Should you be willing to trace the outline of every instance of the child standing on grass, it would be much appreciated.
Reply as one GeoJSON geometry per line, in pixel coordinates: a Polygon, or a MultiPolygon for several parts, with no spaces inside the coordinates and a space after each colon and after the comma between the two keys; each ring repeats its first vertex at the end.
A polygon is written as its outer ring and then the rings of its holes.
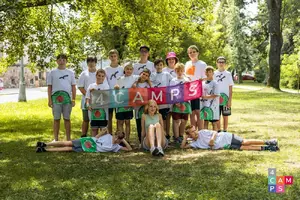
{"type": "Polygon", "coordinates": [[[96,82],[90,85],[87,90],[86,97],[86,104],[90,112],[90,116],[91,122],[90,121],[92,131],[92,135],[93,137],[97,135],[98,134],[98,130],[107,126],[108,122],[108,108],[106,108],[92,109],[90,105],[92,101],[90,100],[93,98],[92,91],[97,90],[109,90],[109,85],[105,82],[104,82],[106,75],[105,71],[102,69],[98,69],[96,73],[96,82]]]}
{"type": "MultiPolygon", "coordinates": [[[[154,63],[156,70],[156,72],[152,73],[151,78],[151,80],[153,87],[166,87],[170,85],[170,81],[171,81],[173,77],[167,72],[163,72],[164,62],[162,59],[156,59],[154,63]]],[[[166,136],[169,141],[170,138],[170,134],[169,136],[170,130],[170,116],[168,120],[168,118],[170,109],[170,105],[169,104],[165,104],[163,105],[159,105],[159,112],[162,116],[163,122],[163,127],[166,134],[166,136]]]]}
{"type": "Polygon", "coordinates": [[[86,137],[75,140],[69,141],[63,141],[46,143],[42,142],[37,142],[36,148],[36,152],[38,153],[45,152],[67,152],[71,151],[78,152],[117,152],[121,150],[128,151],[132,150],[131,146],[128,143],[124,138],[125,134],[121,132],[116,132],[114,137],[108,133],[106,128],[105,128],[98,134],[94,137],[86,137]],[[120,146],[120,143],[124,143],[125,147],[120,146]],[[51,146],[55,148],[47,148],[51,146]]]}
{"type": "MultiPolygon", "coordinates": [[[[222,57],[218,57],[216,63],[218,68],[219,69],[214,72],[214,80],[216,80],[219,86],[220,98],[220,113],[223,117],[223,131],[226,132],[228,128],[228,118],[231,114],[232,96],[232,88],[234,84],[231,73],[226,70],[226,58],[221,56],[222,57]]],[[[221,131],[221,118],[217,123],[217,127],[218,131],[221,131]]]]}
{"type": "MultiPolygon", "coordinates": [[[[130,121],[133,117],[133,108],[131,107],[118,107],[120,108],[116,108],[116,112],[117,126],[118,131],[124,131],[125,133],[125,138],[129,143],[130,139],[130,134],[131,128],[130,121]],[[125,131],[124,130],[124,122],[125,124],[125,131]]],[[[132,86],[137,80],[139,76],[135,75],[133,75],[133,67],[131,62],[128,62],[124,64],[124,75],[118,78],[118,79],[114,88],[114,89],[118,89],[131,88],[132,86]]]]}
{"type": "Polygon", "coordinates": [[[204,122],[204,129],[208,129],[208,126],[209,122],[212,122],[213,130],[217,131],[217,123],[219,120],[219,94],[217,81],[213,80],[214,72],[214,68],[210,66],[209,66],[205,69],[207,78],[202,84],[202,89],[203,89],[201,102],[201,106],[200,117],[204,122]]]}
{"type": "Polygon", "coordinates": [[[194,126],[190,125],[186,125],[184,139],[181,145],[181,148],[187,148],[210,149],[223,149],[242,150],[265,151],[279,151],[277,139],[266,140],[250,139],[244,139],[237,135],[231,133],[225,132],[219,132],[208,130],[203,130],[197,131],[194,126]],[[188,144],[187,141],[188,137],[192,139],[192,142],[188,144]]]}
{"type": "MultiPolygon", "coordinates": [[[[134,88],[151,88],[152,86],[152,84],[150,80],[151,72],[146,68],[141,72],[140,76],[136,82],[131,86],[134,88]]],[[[139,107],[135,107],[135,111],[136,125],[138,136],[140,143],[142,142],[141,137],[141,119],[142,115],[144,112],[144,106],[137,106],[139,107]]]]}
{"type": "Polygon", "coordinates": [[[61,115],[63,115],[67,141],[71,141],[71,126],[70,117],[72,109],[75,105],[76,91],[76,84],[75,77],[74,73],[70,70],[66,68],[67,61],[67,57],[64,53],[57,56],[57,60],[58,68],[51,71],[47,77],[48,93],[48,106],[52,108],[53,117],[54,117],[53,127],[54,141],[58,141],[58,136],[60,127],[60,123],[61,115]]]}
{"type": "MultiPolygon", "coordinates": [[[[184,131],[186,123],[188,120],[189,115],[191,112],[191,106],[189,102],[181,102],[183,103],[178,103],[173,105],[172,108],[173,128],[174,142],[181,143],[183,138],[184,131]]],[[[177,63],[175,66],[175,71],[177,75],[177,77],[172,79],[170,83],[170,85],[174,85],[183,84],[186,82],[190,81],[184,74],[184,70],[185,66],[181,63],[177,63]]]]}
{"type": "MultiPolygon", "coordinates": [[[[200,60],[198,60],[199,54],[199,50],[197,46],[193,45],[192,45],[188,48],[187,52],[189,56],[190,60],[185,65],[185,73],[191,80],[192,81],[198,80],[202,80],[206,78],[205,72],[205,68],[207,67],[206,63],[200,60]]],[[[198,128],[200,131],[203,127],[203,120],[200,119],[200,99],[191,100],[192,113],[191,116],[191,124],[198,128]]]]}
{"type": "Polygon", "coordinates": [[[139,62],[134,64],[133,69],[134,67],[134,74],[139,76],[144,69],[148,69],[151,73],[155,72],[154,63],[148,60],[149,56],[149,54],[150,48],[148,46],[144,45],[139,48],[140,55],[140,59],[139,62]]]}
{"type": "Polygon", "coordinates": [[[88,110],[86,106],[85,100],[86,100],[85,96],[89,85],[96,82],[96,67],[97,59],[98,58],[89,56],[86,61],[88,66],[88,70],[82,72],[79,78],[78,88],[82,94],[81,106],[83,119],[82,124],[82,137],[86,137],[87,135],[89,124],[90,119],[89,118],[88,114],[88,110]]]}
{"type": "MultiPolygon", "coordinates": [[[[117,79],[123,75],[123,66],[122,68],[119,64],[119,52],[115,49],[113,49],[109,51],[109,58],[111,62],[109,66],[105,68],[106,76],[107,81],[110,89],[114,89],[114,87],[116,84],[117,79]]],[[[112,127],[113,115],[115,108],[109,108],[109,114],[108,129],[110,133],[112,133],[113,125],[112,127]]]]}

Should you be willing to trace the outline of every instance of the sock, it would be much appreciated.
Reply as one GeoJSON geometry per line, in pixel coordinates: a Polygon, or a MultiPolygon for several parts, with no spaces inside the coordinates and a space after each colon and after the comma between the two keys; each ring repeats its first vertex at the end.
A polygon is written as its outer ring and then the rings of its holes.
{"type": "Polygon", "coordinates": [[[268,150],[268,146],[261,146],[261,151],[263,151],[268,150]]]}

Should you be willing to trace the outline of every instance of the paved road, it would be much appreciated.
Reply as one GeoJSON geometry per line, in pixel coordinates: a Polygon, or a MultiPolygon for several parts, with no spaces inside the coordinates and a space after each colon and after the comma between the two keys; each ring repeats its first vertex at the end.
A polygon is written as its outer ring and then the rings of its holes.
{"type": "MultiPolygon", "coordinates": [[[[14,102],[18,102],[19,89],[18,88],[14,88],[12,89],[6,89],[0,90],[0,105],[1,103],[14,102]]],[[[47,88],[45,87],[42,87],[38,88],[26,88],[26,95],[27,101],[29,100],[33,100],[43,98],[47,98],[47,88]]]]}

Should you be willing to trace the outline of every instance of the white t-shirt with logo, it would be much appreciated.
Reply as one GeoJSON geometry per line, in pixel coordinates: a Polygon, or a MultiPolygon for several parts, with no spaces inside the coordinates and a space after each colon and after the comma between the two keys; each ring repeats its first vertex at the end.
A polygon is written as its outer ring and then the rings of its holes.
{"type": "Polygon", "coordinates": [[[117,79],[122,76],[124,75],[124,71],[123,67],[119,66],[115,67],[116,68],[109,66],[105,68],[104,69],[106,73],[106,77],[108,84],[111,90],[112,89],[113,89],[116,84],[117,79]]]}
{"type": "Polygon", "coordinates": [[[219,92],[222,93],[226,94],[229,98],[229,86],[233,86],[234,84],[231,73],[228,71],[222,71],[216,70],[214,73],[214,79],[218,84],[219,88],[219,92]]]}
{"type": "Polygon", "coordinates": [[[174,79],[177,75],[174,69],[167,67],[166,67],[161,70],[164,72],[166,72],[169,73],[174,79]]]}
{"type": "MultiPolygon", "coordinates": [[[[86,95],[86,99],[91,99],[91,94],[90,90],[92,89],[99,90],[108,90],[110,89],[107,83],[106,82],[102,82],[104,83],[98,85],[95,83],[90,84],[87,90],[86,95]]],[[[104,108],[104,109],[106,113],[106,120],[108,120],[108,108],[104,108]]],[[[91,113],[89,110],[89,117],[91,120],[91,113]]]]}
{"type": "Polygon", "coordinates": [[[189,79],[185,77],[184,77],[180,79],[179,79],[177,77],[173,78],[170,82],[170,86],[181,84],[184,84],[185,82],[189,82],[189,79]]]}
{"type": "MultiPolygon", "coordinates": [[[[200,108],[200,112],[201,112],[205,111],[202,109],[210,109],[208,110],[212,111],[212,120],[219,120],[219,97],[215,97],[217,98],[203,99],[201,99],[200,108]]],[[[215,95],[219,95],[219,91],[217,82],[214,80],[209,81],[205,80],[207,81],[202,81],[202,96],[215,95]]]]}
{"type": "MultiPolygon", "coordinates": [[[[79,88],[83,88],[87,91],[88,86],[91,84],[96,82],[96,71],[94,72],[90,72],[87,70],[86,70],[82,72],[79,78],[78,87],[79,88]]],[[[85,97],[86,99],[85,95],[82,95],[81,106],[82,109],[85,109],[84,104],[85,106],[85,97]]]]}
{"type": "Polygon", "coordinates": [[[123,147],[118,144],[113,144],[113,136],[110,134],[106,134],[98,138],[93,137],[93,139],[96,143],[97,147],[96,145],[97,152],[118,152],[123,147]]]}
{"type": "Polygon", "coordinates": [[[140,75],[140,74],[145,68],[149,69],[151,73],[156,72],[156,70],[154,66],[154,63],[150,61],[145,62],[147,63],[135,63],[133,66],[134,69],[133,74],[136,75],[140,75]]]}
{"type": "Polygon", "coordinates": [[[48,75],[47,80],[47,85],[52,85],[52,94],[53,94],[58,91],[63,91],[67,92],[70,96],[71,99],[72,95],[72,85],[76,85],[75,75],[72,71],[68,69],[64,69],[62,70],[57,68],[57,69],[52,70],[48,75]]]}
{"type": "Polygon", "coordinates": [[[196,61],[198,62],[193,63],[192,61],[188,61],[185,65],[185,75],[189,77],[191,80],[192,81],[199,80],[201,77],[201,79],[206,78],[205,71],[207,64],[204,62],[200,60],[196,61]]]}
{"type": "Polygon", "coordinates": [[[135,75],[127,76],[124,75],[124,76],[119,77],[116,82],[117,86],[118,84],[120,89],[125,88],[131,88],[134,83],[138,80],[139,76],[135,75]]]}
{"type": "Polygon", "coordinates": [[[210,148],[209,143],[211,138],[213,134],[213,131],[203,129],[198,132],[198,138],[197,140],[190,143],[190,146],[194,148],[206,149],[210,148]]]}

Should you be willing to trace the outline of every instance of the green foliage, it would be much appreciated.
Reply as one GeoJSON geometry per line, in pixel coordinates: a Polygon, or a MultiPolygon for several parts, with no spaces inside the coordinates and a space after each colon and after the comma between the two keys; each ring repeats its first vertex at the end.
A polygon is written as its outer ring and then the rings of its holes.
{"type": "Polygon", "coordinates": [[[298,87],[300,83],[299,79],[300,75],[300,66],[299,55],[295,54],[291,54],[293,55],[284,55],[283,58],[281,69],[281,84],[284,88],[285,87],[293,89],[298,89],[298,87]]]}

